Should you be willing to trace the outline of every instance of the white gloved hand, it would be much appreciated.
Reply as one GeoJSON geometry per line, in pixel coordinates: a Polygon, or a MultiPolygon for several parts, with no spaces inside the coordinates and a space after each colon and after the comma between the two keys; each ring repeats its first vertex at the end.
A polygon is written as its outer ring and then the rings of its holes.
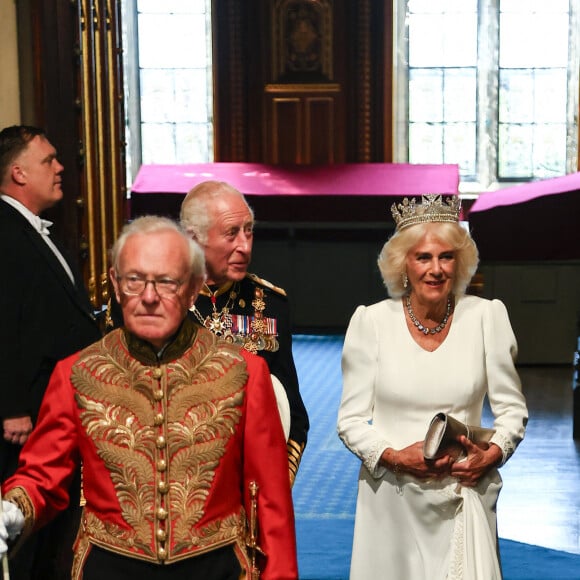
{"type": "Polygon", "coordinates": [[[0,556],[2,556],[8,551],[7,540],[12,540],[20,534],[24,526],[24,516],[21,510],[13,503],[8,501],[2,501],[2,511],[0,519],[0,556]]]}

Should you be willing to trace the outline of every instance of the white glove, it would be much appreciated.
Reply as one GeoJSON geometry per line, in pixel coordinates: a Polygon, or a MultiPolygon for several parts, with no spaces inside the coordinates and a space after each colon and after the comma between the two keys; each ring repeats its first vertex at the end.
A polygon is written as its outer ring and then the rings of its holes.
{"type": "Polygon", "coordinates": [[[20,534],[24,526],[24,516],[20,509],[14,504],[8,501],[2,501],[2,511],[0,519],[0,556],[2,556],[8,551],[7,540],[12,540],[20,534]]]}

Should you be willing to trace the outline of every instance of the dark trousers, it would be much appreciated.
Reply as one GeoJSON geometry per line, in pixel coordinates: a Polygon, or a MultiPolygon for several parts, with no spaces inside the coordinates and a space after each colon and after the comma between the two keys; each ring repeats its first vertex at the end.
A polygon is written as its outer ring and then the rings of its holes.
{"type": "MultiPolygon", "coordinates": [[[[81,517],[80,494],[81,479],[79,469],[72,480],[70,487],[70,502],[68,507],[51,522],[30,537],[9,559],[10,580],[70,580],[73,556],[73,547],[81,517]]],[[[9,444],[2,440],[0,444],[0,471],[3,481],[16,470],[19,454],[21,447],[9,444]]]]}
{"type": "Polygon", "coordinates": [[[134,578],[140,580],[239,580],[241,572],[241,566],[235,554],[233,546],[226,546],[198,556],[167,565],[160,565],[135,559],[92,546],[83,570],[83,580],[125,580],[134,578]]]}
{"type": "Polygon", "coordinates": [[[17,553],[9,558],[10,580],[70,580],[73,556],[73,546],[80,519],[81,509],[70,507],[59,515],[56,519],[31,536],[19,549],[17,553]]]}

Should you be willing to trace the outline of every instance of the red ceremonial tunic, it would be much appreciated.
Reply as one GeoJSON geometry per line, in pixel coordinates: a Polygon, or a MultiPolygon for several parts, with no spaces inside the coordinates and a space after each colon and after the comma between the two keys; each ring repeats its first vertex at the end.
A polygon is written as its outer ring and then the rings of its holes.
{"type": "Polygon", "coordinates": [[[219,339],[206,330],[186,321],[176,340],[157,362],[145,344],[118,329],[93,345],[57,364],[40,410],[39,421],[23,449],[19,469],[3,486],[4,497],[17,503],[26,515],[25,532],[43,525],[68,504],[67,486],[79,459],[83,465],[83,490],[86,503],[75,549],[74,579],[81,576],[82,566],[91,544],[129,557],[165,565],[232,544],[244,568],[248,569],[246,514],[250,513],[249,489],[251,482],[257,483],[258,544],[266,557],[258,559],[263,580],[297,579],[294,519],[287,464],[286,446],[268,370],[263,360],[219,339]]]}

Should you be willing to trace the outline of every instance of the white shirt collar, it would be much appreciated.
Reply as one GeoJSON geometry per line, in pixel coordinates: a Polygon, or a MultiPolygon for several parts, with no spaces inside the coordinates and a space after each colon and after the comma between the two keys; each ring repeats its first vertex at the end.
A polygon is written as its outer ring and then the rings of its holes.
{"type": "Polygon", "coordinates": [[[14,198],[5,194],[0,194],[0,198],[21,213],[41,235],[49,235],[49,231],[48,228],[54,224],[51,221],[42,219],[27,208],[20,202],[14,198]]]}

